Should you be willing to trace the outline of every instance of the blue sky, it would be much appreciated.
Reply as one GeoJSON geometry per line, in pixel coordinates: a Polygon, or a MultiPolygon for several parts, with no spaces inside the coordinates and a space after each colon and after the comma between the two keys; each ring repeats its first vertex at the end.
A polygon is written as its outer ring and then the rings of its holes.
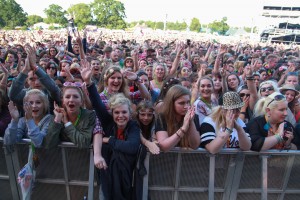
{"type": "MultiPolygon", "coordinates": [[[[126,22],[142,20],[163,21],[167,17],[168,21],[177,21],[181,22],[183,21],[190,22],[191,18],[195,17],[199,19],[201,23],[206,24],[215,20],[219,20],[226,15],[229,25],[236,26],[246,26],[250,27],[253,23],[258,23],[257,17],[258,17],[262,10],[262,0],[256,0],[247,1],[241,0],[228,0],[224,1],[216,0],[201,1],[193,0],[176,1],[162,0],[121,0],[124,4],[127,17],[126,22]]],[[[92,0],[83,1],[83,0],[40,0],[16,0],[29,15],[36,14],[45,17],[43,10],[53,3],[61,6],[66,10],[70,5],[80,3],[88,3],[92,0]]]]}

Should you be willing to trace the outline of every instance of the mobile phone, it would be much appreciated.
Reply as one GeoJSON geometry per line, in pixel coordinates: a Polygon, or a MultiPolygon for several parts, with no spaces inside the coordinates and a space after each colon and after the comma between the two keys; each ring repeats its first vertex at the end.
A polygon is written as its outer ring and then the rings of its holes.
{"type": "Polygon", "coordinates": [[[189,39],[187,39],[187,45],[190,46],[191,42],[191,40],[189,39]]]}
{"type": "Polygon", "coordinates": [[[286,141],[288,140],[287,135],[286,137],[287,131],[292,132],[293,132],[293,128],[291,127],[287,127],[285,124],[284,131],[283,140],[286,141]]]}

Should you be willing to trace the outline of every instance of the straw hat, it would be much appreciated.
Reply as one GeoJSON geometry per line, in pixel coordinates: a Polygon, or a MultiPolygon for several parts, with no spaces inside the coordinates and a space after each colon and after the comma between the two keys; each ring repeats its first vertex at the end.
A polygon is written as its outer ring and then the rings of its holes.
{"type": "Polygon", "coordinates": [[[295,91],[295,96],[296,96],[300,93],[294,88],[296,87],[292,84],[285,84],[285,85],[279,88],[280,93],[282,93],[282,95],[285,91],[290,90],[295,91]]]}
{"type": "Polygon", "coordinates": [[[223,96],[223,106],[221,106],[225,109],[233,109],[240,108],[244,106],[244,102],[241,99],[238,93],[236,92],[226,92],[223,96]]]}

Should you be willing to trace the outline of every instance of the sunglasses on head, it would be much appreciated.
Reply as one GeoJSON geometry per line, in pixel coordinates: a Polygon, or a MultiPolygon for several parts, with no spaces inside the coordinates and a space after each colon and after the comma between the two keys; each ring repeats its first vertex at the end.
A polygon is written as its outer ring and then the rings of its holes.
{"type": "Polygon", "coordinates": [[[274,91],[274,88],[272,87],[268,87],[264,88],[261,88],[261,92],[274,91]]]}
{"type": "Polygon", "coordinates": [[[82,83],[80,82],[73,82],[75,83],[71,82],[66,82],[62,85],[66,87],[67,86],[80,87],[82,87],[82,83]]]}
{"type": "Polygon", "coordinates": [[[280,101],[287,98],[284,97],[286,96],[279,94],[281,95],[277,95],[268,103],[267,107],[274,101],[280,101]]]}
{"type": "Polygon", "coordinates": [[[239,95],[242,99],[244,96],[249,97],[250,97],[250,94],[242,93],[240,93],[239,95]]]}

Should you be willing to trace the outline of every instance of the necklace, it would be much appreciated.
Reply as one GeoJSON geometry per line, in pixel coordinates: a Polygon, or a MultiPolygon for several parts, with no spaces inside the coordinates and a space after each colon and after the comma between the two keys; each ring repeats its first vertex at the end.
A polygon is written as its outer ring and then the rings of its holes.
{"type": "Polygon", "coordinates": [[[162,83],[164,82],[158,82],[157,78],[156,80],[155,78],[154,81],[157,87],[158,85],[158,88],[161,88],[162,87],[162,83]]]}
{"type": "Polygon", "coordinates": [[[206,106],[210,108],[211,110],[212,108],[212,103],[209,103],[201,97],[200,100],[206,104],[206,106]]]}

